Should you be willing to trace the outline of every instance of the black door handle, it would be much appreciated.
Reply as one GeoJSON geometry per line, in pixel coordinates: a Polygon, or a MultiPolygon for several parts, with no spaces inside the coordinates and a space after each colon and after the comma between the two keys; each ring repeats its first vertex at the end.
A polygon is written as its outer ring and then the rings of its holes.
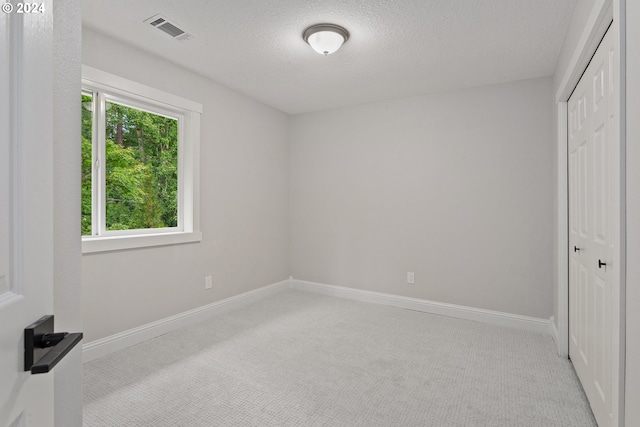
{"type": "Polygon", "coordinates": [[[24,345],[25,349],[24,358],[24,370],[36,374],[49,372],[67,353],[81,341],[83,337],[83,333],[54,333],[54,315],[47,315],[25,328],[24,333],[24,345]]]}
{"type": "Polygon", "coordinates": [[[581,249],[576,246],[574,246],[574,252],[577,252],[581,250],[581,249]]]}
{"type": "Polygon", "coordinates": [[[608,265],[604,262],[601,262],[603,261],[599,259],[598,262],[598,268],[600,268],[601,270],[602,267],[608,265]]]}

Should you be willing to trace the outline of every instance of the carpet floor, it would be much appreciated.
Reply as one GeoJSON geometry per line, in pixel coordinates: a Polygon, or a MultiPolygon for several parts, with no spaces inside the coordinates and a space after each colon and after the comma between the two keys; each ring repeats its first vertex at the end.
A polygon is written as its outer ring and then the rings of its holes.
{"type": "Polygon", "coordinates": [[[214,317],[203,323],[167,334],[84,364],[84,425],[89,427],[238,426],[527,426],[596,426],[588,403],[570,362],[557,356],[551,336],[385,306],[365,303],[292,290],[288,290],[249,305],[214,317]]]}

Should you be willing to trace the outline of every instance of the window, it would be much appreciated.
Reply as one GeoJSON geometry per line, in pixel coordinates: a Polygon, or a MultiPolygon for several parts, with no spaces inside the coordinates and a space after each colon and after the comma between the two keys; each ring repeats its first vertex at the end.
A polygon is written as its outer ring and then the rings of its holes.
{"type": "Polygon", "coordinates": [[[83,81],[81,99],[82,123],[82,218],[83,253],[199,241],[197,206],[198,202],[197,155],[199,148],[199,129],[202,107],[192,102],[89,67],[83,67],[83,81]]]}

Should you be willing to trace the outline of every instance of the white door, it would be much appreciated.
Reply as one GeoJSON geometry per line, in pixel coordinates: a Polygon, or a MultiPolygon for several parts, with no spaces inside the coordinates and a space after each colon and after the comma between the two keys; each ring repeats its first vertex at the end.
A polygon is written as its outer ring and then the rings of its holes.
{"type": "Polygon", "coordinates": [[[620,196],[619,90],[617,74],[617,50],[614,31],[610,28],[569,100],[568,108],[569,152],[569,266],[569,353],[599,425],[603,427],[618,425],[618,384],[620,313],[620,196]]]}
{"type": "Polygon", "coordinates": [[[0,13],[0,427],[31,426],[45,427],[53,425],[53,373],[34,375],[24,371],[23,329],[44,315],[53,313],[53,209],[52,166],[52,0],[43,2],[44,11],[33,13],[18,13],[19,3],[14,2],[12,11],[5,5],[0,13]]]}

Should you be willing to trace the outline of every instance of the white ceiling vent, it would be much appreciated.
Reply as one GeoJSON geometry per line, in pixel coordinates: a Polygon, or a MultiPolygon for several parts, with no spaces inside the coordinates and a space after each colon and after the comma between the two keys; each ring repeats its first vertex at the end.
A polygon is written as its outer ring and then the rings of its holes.
{"type": "Polygon", "coordinates": [[[195,37],[186,31],[179,27],[177,23],[164,16],[160,14],[157,14],[143,21],[144,23],[148,23],[154,27],[162,31],[170,36],[175,39],[180,41],[189,40],[195,37]]]}

